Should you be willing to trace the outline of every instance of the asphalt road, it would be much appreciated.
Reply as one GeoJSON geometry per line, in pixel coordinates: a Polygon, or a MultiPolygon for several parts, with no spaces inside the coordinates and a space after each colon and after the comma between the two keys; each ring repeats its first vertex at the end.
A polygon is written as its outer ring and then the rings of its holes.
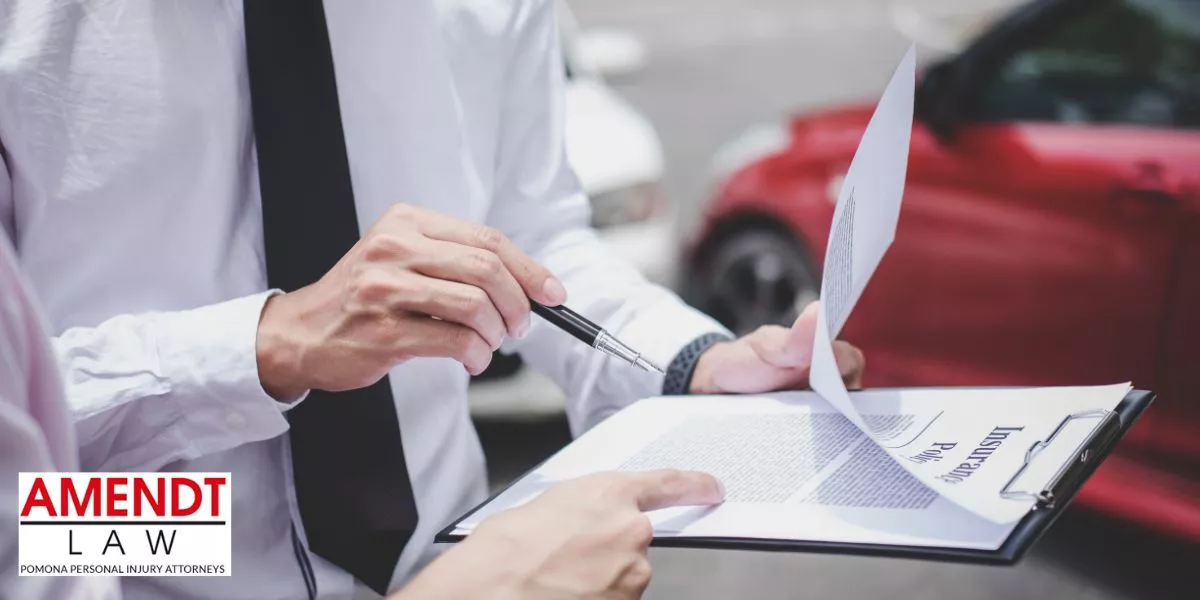
{"type": "MultiPolygon", "coordinates": [[[[883,87],[909,42],[892,27],[888,3],[878,0],[568,0],[582,25],[625,27],[640,35],[650,51],[648,64],[642,72],[610,83],[653,120],[662,138],[667,160],[667,190],[682,207],[682,229],[690,227],[710,188],[707,164],[720,145],[751,125],[855,99],[872,99],[883,87]]],[[[646,597],[652,600],[745,598],[757,600],[834,598],[856,600],[1055,598],[1065,600],[1200,599],[1200,547],[1151,534],[1079,509],[1071,509],[1019,566],[1010,568],[965,566],[902,560],[807,555],[662,549],[651,552],[656,577],[646,597]]],[[[519,422],[480,421],[479,425],[495,483],[503,483],[545,458],[569,439],[564,421],[558,418],[519,422]]],[[[911,0],[911,4],[932,14],[954,15],[991,7],[1006,0],[911,0]]]]}

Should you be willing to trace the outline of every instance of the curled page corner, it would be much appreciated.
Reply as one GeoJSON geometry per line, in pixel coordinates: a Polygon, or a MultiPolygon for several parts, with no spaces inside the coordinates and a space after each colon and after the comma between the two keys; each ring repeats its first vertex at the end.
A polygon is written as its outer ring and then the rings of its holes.
{"type": "MultiPolygon", "coordinates": [[[[1018,519],[1033,505],[1032,499],[1014,500],[1000,494],[998,464],[1008,467],[1015,453],[1022,453],[1030,435],[1064,416],[1056,412],[1066,406],[1082,406],[1091,403],[1106,410],[1115,407],[1127,390],[1117,387],[1012,390],[1001,395],[965,390],[953,393],[964,402],[976,402],[966,414],[950,403],[935,422],[903,448],[884,443],[846,390],[835,357],[833,344],[895,236],[905,184],[913,118],[916,75],[916,48],[911,45],[889,82],[869,122],[839,192],[826,251],[810,374],[811,387],[902,467],[930,489],[972,513],[999,524],[1018,519]],[[1031,399],[1045,398],[1045,410],[1029,407],[1031,399]]],[[[897,407],[940,404],[946,397],[946,391],[913,389],[895,393],[897,407]]]]}
{"type": "Polygon", "coordinates": [[[830,338],[828,326],[825,321],[826,312],[822,303],[818,310],[816,330],[810,370],[810,385],[813,390],[867,435],[872,435],[862,417],[851,401],[837,365],[833,349],[833,342],[830,338]]]}
{"type": "Polygon", "coordinates": [[[817,332],[814,338],[810,382],[813,389],[867,434],[871,433],[850,400],[835,359],[832,346],[870,278],[895,236],[905,182],[912,126],[916,73],[916,45],[911,45],[887,85],[865,130],[842,185],[835,209],[824,264],[819,304],[817,332]]]}

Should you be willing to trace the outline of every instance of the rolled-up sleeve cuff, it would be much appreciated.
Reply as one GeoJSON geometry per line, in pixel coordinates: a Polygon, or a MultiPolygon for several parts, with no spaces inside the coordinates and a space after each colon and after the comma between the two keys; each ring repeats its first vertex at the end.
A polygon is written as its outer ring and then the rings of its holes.
{"type": "MultiPolygon", "coordinates": [[[[157,347],[162,368],[172,388],[173,396],[189,403],[179,408],[192,428],[221,430],[245,437],[247,441],[267,439],[283,434],[288,428],[284,412],[300,401],[278,402],[263,389],[259,376],[256,349],[258,323],[266,300],[280,292],[273,290],[191,310],[165,314],[159,324],[157,347]]],[[[206,439],[217,430],[199,434],[196,439],[206,439]]]]}

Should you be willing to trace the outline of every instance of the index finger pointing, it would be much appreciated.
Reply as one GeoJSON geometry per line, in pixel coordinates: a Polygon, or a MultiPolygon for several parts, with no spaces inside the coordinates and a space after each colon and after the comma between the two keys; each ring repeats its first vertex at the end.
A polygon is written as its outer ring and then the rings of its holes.
{"type": "Polygon", "coordinates": [[[484,225],[469,223],[430,211],[425,216],[422,231],[428,237],[478,248],[495,253],[517,281],[528,296],[538,302],[552,306],[561,305],[566,299],[566,291],[561,282],[547,269],[536,262],[499,231],[484,225]]]}
{"type": "Polygon", "coordinates": [[[667,469],[633,474],[633,479],[630,489],[640,511],[647,511],[674,506],[698,506],[718,504],[724,501],[725,493],[723,485],[711,475],[695,471],[683,471],[667,469]]]}

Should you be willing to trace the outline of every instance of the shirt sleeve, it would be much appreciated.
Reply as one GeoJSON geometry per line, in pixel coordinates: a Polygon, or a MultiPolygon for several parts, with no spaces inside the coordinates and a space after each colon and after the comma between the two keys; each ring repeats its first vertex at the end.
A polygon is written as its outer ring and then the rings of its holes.
{"type": "MultiPolygon", "coordinates": [[[[264,391],[259,380],[255,348],[258,319],[270,292],[266,292],[188,311],[117,316],[94,327],[69,329],[53,340],[61,372],[66,382],[71,416],[75,423],[82,468],[91,471],[156,471],[174,461],[220,452],[240,445],[281,435],[288,427],[283,412],[297,403],[279,404],[264,391]]],[[[20,234],[16,220],[13,179],[5,161],[6,153],[0,143],[0,229],[14,244],[20,257],[20,234]]]]}
{"type": "Polygon", "coordinates": [[[60,370],[64,377],[79,444],[82,468],[91,471],[155,471],[176,460],[193,459],[284,434],[288,427],[284,412],[290,405],[277,402],[262,388],[257,368],[256,341],[258,320],[271,291],[190,310],[117,316],[93,328],[70,328],[54,339],[60,370]]]}
{"type": "MultiPolygon", "coordinates": [[[[564,69],[552,1],[534,0],[522,4],[506,81],[494,203],[488,223],[504,232],[524,250],[563,280],[568,292],[568,306],[590,318],[664,368],[683,347],[702,334],[727,331],[717,322],[684,304],[674,293],[646,281],[632,266],[612,255],[590,227],[590,205],[566,159],[564,141],[564,69]]],[[[536,318],[526,339],[509,342],[505,349],[518,351],[532,367],[552,377],[567,394],[567,414],[573,431],[577,434],[639,398],[662,394],[663,376],[644,372],[602,354],[536,318]]]]}

